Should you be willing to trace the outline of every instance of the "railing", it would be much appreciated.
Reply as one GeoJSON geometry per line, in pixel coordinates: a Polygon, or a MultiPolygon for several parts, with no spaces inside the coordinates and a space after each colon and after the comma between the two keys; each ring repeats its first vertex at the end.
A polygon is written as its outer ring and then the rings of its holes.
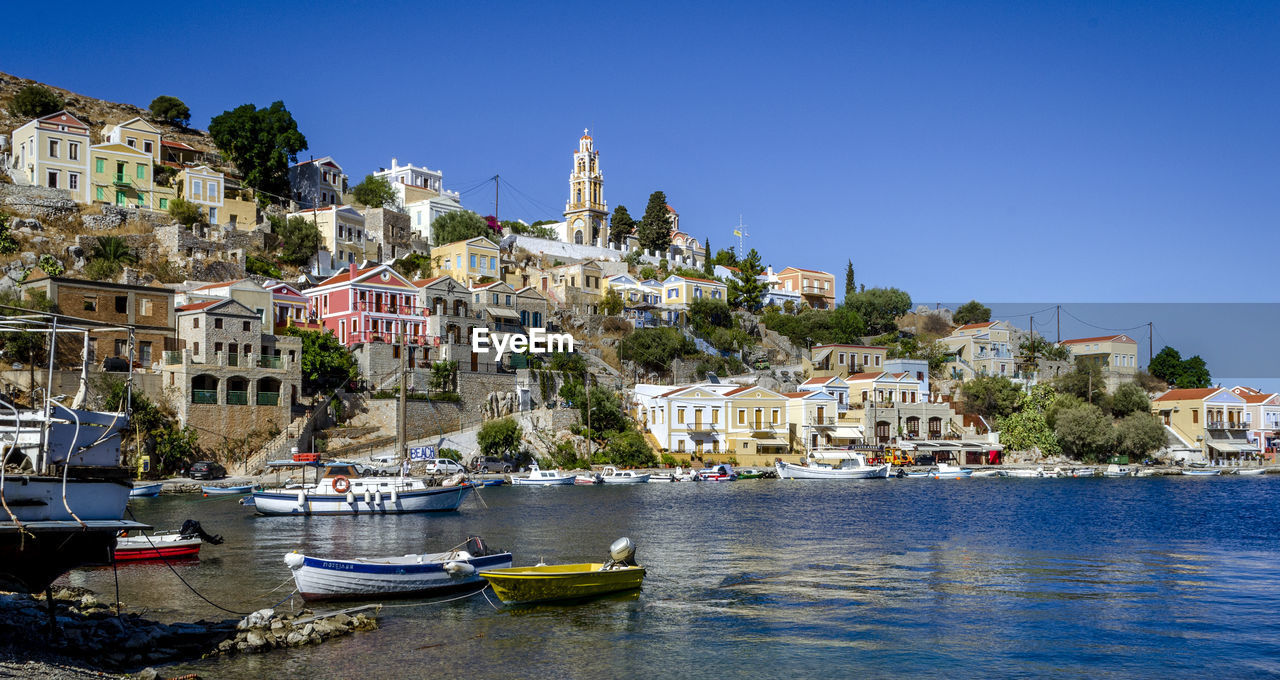
{"type": "Polygon", "coordinates": [[[1208,429],[1246,429],[1246,425],[1242,422],[1236,421],[1208,421],[1207,424],[1208,429]]]}
{"type": "Polygon", "coordinates": [[[182,363],[182,351],[163,351],[163,361],[165,365],[176,365],[182,363]]]}
{"type": "Polygon", "coordinates": [[[825,416],[821,417],[815,417],[813,424],[815,426],[834,426],[836,423],[836,417],[830,416],[825,416]]]}
{"type": "Polygon", "coordinates": [[[126,173],[114,173],[113,180],[113,184],[120,186],[131,186],[132,182],[126,173]]]}
{"type": "Polygon", "coordinates": [[[277,406],[279,403],[280,392],[269,392],[259,391],[257,394],[257,405],[277,406]]]}
{"type": "Polygon", "coordinates": [[[278,369],[282,368],[283,362],[281,357],[265,355],[259,355],[258,358],[257,365],[259,368],[278,369]]]}
{"type": "Polygon", "coordinates": [[[248,391],[232,391],[228,390],[226,394],[226,404],[231,405],[248,405],[248,391]]]}
{"type": "Polygon", "coordinates": [[[804,294],[809,294],[826,295],[828,291],[833,289],[824,289],[820,287],[811,285],[805,285],[801,287],[801,292],[804,294]]]}
{"type": "Polygon", "coordinates": [[[192,390],[192,403],[197,404],[217,404],[217,390],[192,390]]]}
{"type": "Polygon", "coordinates": [[[715,432],[717,429],[717,424],[706,422],[695,422],[691,423],[685,423],[683,429],[692,432],[715,432]]]}
{"type": "Polygon", "coordinates": [[[239,366],[239,355],[235,353],[230,353],[226,355],[227,359],[227,366],[239,366]]]}

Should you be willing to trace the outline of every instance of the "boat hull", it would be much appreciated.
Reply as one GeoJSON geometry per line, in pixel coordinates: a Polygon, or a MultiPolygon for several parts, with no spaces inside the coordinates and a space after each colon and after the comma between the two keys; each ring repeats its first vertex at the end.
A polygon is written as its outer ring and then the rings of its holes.
{"type": "Polygon", "coordinates": [[[571,485],[575,484],[575,477],[570,476],[566,477],[539,479],[534,479],[518,477],[512,478],[511,484],[517,486],[552,486],[571,485]]]}
{"type": "Polygon", "coordinates": [[[134,485],[129,493],[129,497],[154,497],[159,495],[163,487],[163,483],[153,483],[155,484],[134,485]]]}
{"type": "Polygon", "coordinates": [[[1267,472],[1267,468],[1245,468],[1236,470],[1234,474],[1245,476],[1256,476],[1265,474],[1267,472]]]}
{"type": "Polygon", "coordinates": [[[524,604],[562,600],[573,600],[611,593],[641,588],[645,572],[645,568],[637,566],[604,571],[600,563],[578,564],[515,568],[496,570],[483,570],[478,574],[487,580],[501,600],[509,604],[524,604]]]}
{"type": "Polygon", "coordinates": [[[5,504],[20,522],[80,520],[118,520],[123,517],[133,485],[123,481],[68,479],[66,493],[67,502],[64,506],[62,479],[55,477],[17,476],[9,475],[6,480],[3,490],[5,504]],[[68,512],[67,504],[75,516],[68,512]]]}
{"type": "Polygon", "coordinates": [[[1185,469],[1181,471],[1181,475],[1194,476],[1216,476],[1221,474],[1221,469],[1185,469]]]}
{"type": "Polygon", "coordinates": [[[449,560],[416,564],[384,564],[363,560],[329,560],[304,556],[301,566],[292,571],[300,595],[307,600],[372,599],[397,597],[441,595],[461,590],[482,588],[485,581],[479,574],[480,569],[509,568],[513,562],[510,552],[455,561],[469,564],[476,569],[467,575],[452,575],[443,567],[449,560]]]}
{"type": "Polygon", "coordinates": [[[305,493],[303,503],[299,502],[299,493],[286,490],[253,492],[252,496],[256,510],[263,515],[360,515],[399,514],[456,511],[473,487],[469,483],[451,487],[436,487],[420,490],[398,492],[394,501],[389,493],[382,493],[380,501],[375,495],[366,501],[363,494],[354,494],[353,502],[349,503],[345,494],[305,493]]]}
{"type": "Polygon", "coordinates": [[[129,561],[185,559],[198,557],[202,542],[200,538],[183,538],[171,535],[147,537],[143,536],[118,538],[114,552],[116,562],[129,561]]]}
{"type": "Polygon", "coordinates": [[[890,464],[852,468],[834,468],[802,466],[782,461],[775,463],[779,479],[829,479],[833,480],[852,479],[888,478],[891,468],[890,464]]]}
{"type": "Polygon", "coordinates": [[[650,480],[650,475],[645,474],[632,477],[622,477],[624,476],[611,477],[607,476],[603,477],[603,484],[639,484],[648,483],[650,480]]]}
{"type": "Polygon", "coordinates": [[[208,486],[202,486],[202,492],[207,495],[222,495],[245,494],[250,493],[253,489],[253,485],[243,485],[241,486],[224,487],[208,486]]]}

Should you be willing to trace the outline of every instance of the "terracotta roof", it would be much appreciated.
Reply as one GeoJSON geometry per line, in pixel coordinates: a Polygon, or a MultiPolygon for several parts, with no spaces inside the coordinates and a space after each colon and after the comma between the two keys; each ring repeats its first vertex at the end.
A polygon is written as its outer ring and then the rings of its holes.
{"type": "Polygon", "coordinates": [[[846,378],[847,381],[864,380],[873,380],[882,376],[885,375],[885,372],[861,372],[863,373],[852,374],[846,378]]]}
{"type": "Polygon", "coordinates": [[[783,392],[782,395],[789,398],[803,398],[816,393],[817,392],[783,392]]]}
{"type": "Polygon", "coordinates": [[[829,273],[824,271],[801,268],[792,266],[789,266],[783,269],[784,273],[788,269],[805,272],[821,274],[828,276],[833,276],[829,273]]]}
{"type": "Polygon", "coordinates": [[[903,377],[908,375],[909,374],[905,372],[901,372],[899,373],[891,373],[890,375],[895,378],[901,379],[903,377]]]}
{"type": "Polygon", "coordinates": [[[1111,341],[1124,338],[1136,345],[1136,341],[1123,334],[1116,334],[1118,335],[1103,336],[1065,340],[1060,343],[1061,345],[1076,344],[1098,342],[1111,341]]]}
{"type": "Polygon", "coordinates": [[[815,385],[820,384],[824,384],[832,379],[829,377],[825,378],[821,377],[817,377],[807,380],[802,384],[809,385],[811,384],[815,385]]]}
{"type": "Polygon", "coordinates": [[[962,330],[985,328],[989,327],[993,325],[998,322],[984,322],[980,323],[976,323],[963,325],[956,329],[957,331],[962,330]]]}
{"type": "Polygon", "coordinates": [[[1264,403],[1277,395],[1274,394],[1248,393],[1241,394],[1237,393],[1237,396],[1241,397],[1246,403],[1254,404],[1264,403]]]}
{"type": "Polygon", "coordinates": [[[719,265],[721,266],[732,271],[736,272],[740,272],[740,269],[737,268],[732,266],[724,265],[719,265]]]}
{"type": "Polygon", "coordinates": [[[724,394],[724,396],[731,396],[745,391],[757,387],[754,385],[746,385],[729,391],[724,394]]]}
{"type": "MultiPolygon", "coordinates": [[[[320,287],[333,284],[345,282],[351,280],[351,274],[350,269],[344,269],[343,271],[321,282],[317,287],[320,287]]],[[[383,265],[375,265],[375,266],[357,270],[356,273],[357,278],[382,266],[383,265]]]]}
{"type": "Polygon", "coordinates": [[[160,145],[191,151],[195,151],[194,148],[181,142],[177,141],[162,140],[160,145]]]}
{"type": "Polygon", "coordinates": [[[661,397],[667,397],[682,391],[688,388],[690,386],[683,386],[672,390],[659,395],[661,397]]]}
{"type": "Polygon", "coordinates": [[[184,312],[201,310],[224,301],[226,300],[210,300],[212,301],[207,301],[180,306],[176,308],[179,311],[184,312]]]}
{"type": "Polygon", "coordinates": [[[1218,392],[1222,388],[1189,388],[1187,389],[1172,389],[1156,398],[1152,401],[1198,400],[1202,400],[1218,392]]]}
{"type": "Polygon", "coordinates": [[[244,280],[245,279],[235,279],[235,280],[213,283],[198,287],[193,289],[193,291],[205,290],[229,286],[244,280]]]}

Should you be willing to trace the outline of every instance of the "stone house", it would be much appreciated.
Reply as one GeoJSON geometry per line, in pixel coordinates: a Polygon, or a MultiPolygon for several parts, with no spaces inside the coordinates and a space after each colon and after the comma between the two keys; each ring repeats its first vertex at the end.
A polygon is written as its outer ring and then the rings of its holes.
{"type": "MultiPolygon", "coordinates": [[[[26,294],[41,292],[55,303],[57,312],[70,316],[101,323],[105,326],[120,325],[134,325],[137,346],[134,355],[134,366],[145,369],[159,361],[161,352],[175,348],[174,331],[176,320],[174,309],[174,292],[168,288],[83,280],[50,276],[37,268],[19,287],[26,294]]],[[[107,358],[129,358],[128,331],[116,327],[90,333],[89,364],[99,364],[107,358]]]]}
{"type": "Polygon", "coordinates": [[[365,231],[376,244],[374,259],[380,262],[391,262],[411,252],[410,215],[387,208],[367,208],[361,211],[365,221],[365,231]]]}
{"type": "Polygon", "coordinates": [[[289,180],[293,193],[293,200],[303,209],[319,208],[338,205],[343,205],[343,195],[348,193],[348,177],[339,164],[330,156],[300,162],[290,167],[288,172],[289,180]]]}
{"type": "Polygon", "coordinates": [[[179,349],[165,353],[162,369],[162,383],[165,393],[183,425],[190,425],[197,431],[200,445],[208,447],[230,446],[254,433],[266,433],[283,429],[291,421],[291,407],[299,402],[301,387],[301,340],[290,336],[278,337],[264,333],[261,316],[237,300],[229,298],[196,302],[175,309],[179,349]]]}

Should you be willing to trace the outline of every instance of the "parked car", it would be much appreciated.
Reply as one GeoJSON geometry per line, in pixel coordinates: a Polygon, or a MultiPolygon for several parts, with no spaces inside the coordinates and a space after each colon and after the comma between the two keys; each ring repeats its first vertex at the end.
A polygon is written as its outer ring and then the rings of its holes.
{"type": "Polygon", "coordinates": [[[509,473],[513,471],[514,467],[511,461],[500,457],[492,456],[477,456],[471,460],[471,471],[475,473],[493,473],[498,472],[505,473],[509,473]]]}
{"type": "Polygon", "coordinates": [[[371,457],[371,461],[376,464],[385,465],[399,462],[400,456],[399,454],[392,452],[377,454],[371,457]]]}
{"type": "Polygon", "coordinates": [[[225,478],[227,475],[225,468],[221,465],[212,461],[201,461],[193,464],[189,470],[188,475],[191,479],[200,479],[215,480],[225,478]]]}
{"type": "Polygon", "coordinates": [[[357,474],[362,477],[370,477],[382,475],[382,471],[375,467],[361,463],[350,461],[332,461],[331,464],[343,464],[353,466],[357,474]]]}
{"type": "Polygon", "coordinates": [[[427,474],[441,474],[448,475],[466,472],[465,468],[457,462],[449,459],[428,459],[426,462],[426,470],[427,474]]]}

